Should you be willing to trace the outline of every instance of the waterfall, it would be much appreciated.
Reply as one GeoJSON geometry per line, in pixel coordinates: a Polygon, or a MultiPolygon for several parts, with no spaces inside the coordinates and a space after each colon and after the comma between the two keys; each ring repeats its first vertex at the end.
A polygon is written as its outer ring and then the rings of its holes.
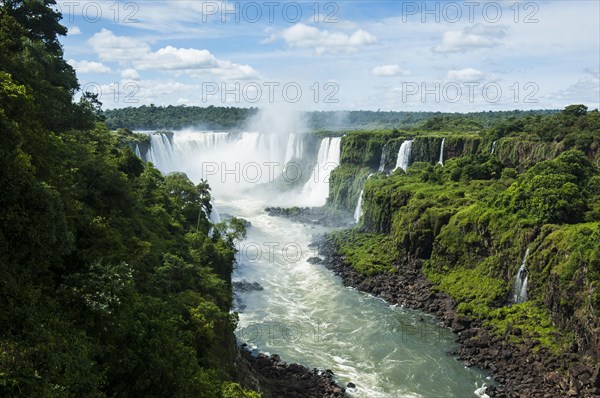
{"type": "Polygon", "coordinates": [[[217,224],[222,222],[222,220],[219,212],[213,201],[211,200],[210,204],[212,209],[210,213],[208,214],[210,222],[213,224],[217,224]]]}
{"type": "Polygon", "coordinates": [[[495,151],[497,143],[497,141],[493,141],[491,149],[491,154],[493,155],[495,151]]]}
{"type": "Polygon", "coordinates": [[[161,169],[161,171],[168,173],[178,170],[180,166],[177,161],[177,159],[172,157],[173,151],[173,135],[161,133],[150,134],[150,148],[146,155],[146,160],[153,163],[157,167],[161,169]]]}
{"type": "Polygon", "coordinates": [[[515,277],[513,292],[513,296],[512,303],[522,303],[527,301],[528,272],[527,267],[526,269],[527,258],[529,254],[529,248],[527,248],[521,265],[515,277]]]}
{"type": "Polygon", "coordinates": [[[329,177],[333,169],[339,165],[341,144],[341,137],[328,137],[322,139],[320,145],[317,158],[317,162],[313,167],[311,178],[307,181],[302,190],[302,196],[307,199],[309,206],[321,206],[325,205],[329,192],[329,177]]]}
{"type": "Polygon", "coordinates": [[[443,153],[444,155],[444,150],[445,138],[443,138],[441,144],[439,158],[438,164],[442,165],[443,167],[444,163],[444,158],[443,153]]]}
{"type": "Polygon", "coordinates": [[[301,159],[303,155],[303,142],[302,137],[297,135],[298,134],[290,133],[288,139],[284,163],[284,165],[290,162],[294,159],[301,159]]]}
{"type": "Polygon", "coordinates": [[[385,170],[386,154],[385,156],[387,144],[388,143],[384,144],[382,151],[380,163],[378,171],[380,172],[384,172],[385,170]]]}
{"type": "Polygon", "coordinates": [[[411,151],[413,140],[407,140],[402,143],[399,150],[398,155],[396,166],[394,170],[401,168],[406,171],[409,165],[411,151]]]}
{"type": "MultiPolygon", "coordinates": [[[[360,218],[363,214],[362,208],[363,200],[364,188],[363,188],[360,193],[358,199],[357,205],[355,209],[354,216],[355,222],[359,223],[358,222],[360,218]]],[[[367,176],[367,181],[375,174],[373,173],[372,173],[367,176]]]]}
{"type": "Polygon", "coordinates": [[[360,192],[356,208],[354,214],[354,219],[357,224],[360,218],[363,214],[362,207],[364,189],[360,192]]]}

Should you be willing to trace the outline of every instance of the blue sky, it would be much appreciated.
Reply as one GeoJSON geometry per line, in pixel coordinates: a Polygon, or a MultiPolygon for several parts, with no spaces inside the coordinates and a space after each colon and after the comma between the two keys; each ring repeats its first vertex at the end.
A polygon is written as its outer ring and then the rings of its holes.
{"type": "Polygon", "coordinates": [[[62,39],[66,59],[75,67],[82,87],[100,93],[105,108],[145,105],[256,106],[284,105],[309,110],[359,109],[460,111],[560,108],[572,103],[582,103],[598,109],[600,101],[600,2],[596,1],[427,1],[361,1],[311,2],[245,1],[233,2],[172,0],[119,2],[109,1],[58,1],[70,34],[62,39]]]}

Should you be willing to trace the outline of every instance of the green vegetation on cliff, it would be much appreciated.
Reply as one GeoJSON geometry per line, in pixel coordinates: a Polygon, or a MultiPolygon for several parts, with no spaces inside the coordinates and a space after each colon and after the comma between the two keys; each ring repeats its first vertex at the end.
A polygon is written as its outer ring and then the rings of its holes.
{"type": "Polygon", "coordinates": [[[0,126],[4,137],[0,141],[0,271],[0,397],[191,397],[241,397],[240,388],[224,382],[234,378],[235,344],[232,333],[237,319],[229,313],[232,298],[230,278],[234,257],[233,241],[245,233],[236,220],[213,230],[204,212],[210,210],[210,191],[206,184],[195,185],[183,174],[164,175],[143,162],[119,142],[127,132],[111,133],[101,121],[95,96],[86,94],[78,105],[71,102],[78,85],[73,69],[64,61],[58,37],[67,31],[59,23],[60,15],[52,10],[54,0],[37,1],[6,1],[0,7],[0,126]]]}
{"type": "Polygon", "coordinates": [[[459,311],[481,320],[496,333],[514,342],[536,341],[540,346],[561,353],[574,341],[585,352],[600,358],[600,222],[600,171],[598,167],[600,142],[600,120],[597,113],[575,105],[558,114],[497,122],[497,126],[478,132],[394,131],[350,132],[343,138],[341,166],[332,172],[329,205],[351,211],[356,207],[357,193],[364,189],[361,220],[353,232],[335,235],[334,239],[349,265],[365,275],[389,272],[402,272],[402,264],[408,259],[420,259],[426,277],[436,284],[434,289],[445,292],[459,303],[459,311]],[[369,154],[382,141],[397,148],[405,139],[413,139],[411,165],[407,171],[389,169],[366,180],[367,175],[377,170],[369,154]],[[514,281],[527,249],[528,291],[529,301],[522,304],[511,304],[514,281]],[[442,138],[444,138],[444,166],[437,164],[442,138]],[[543,126],[559,125],[550,133],[537,127],[538,123],[543,126]]]}

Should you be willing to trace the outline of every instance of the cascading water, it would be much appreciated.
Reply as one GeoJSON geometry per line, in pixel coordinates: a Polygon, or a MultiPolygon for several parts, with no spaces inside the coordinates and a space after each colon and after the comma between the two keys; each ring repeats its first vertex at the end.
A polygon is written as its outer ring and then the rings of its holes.
{"type": "Polygon", "coordinates": [[[399,150],[398,155],[396,166],[394,170],[401,168],[406,171],[409,165],[411,151],[413,140],[405,140],[401,145],[399,150]]]}
{"type": "Polygon", "coordinates": [[[173,136],[168,134],[152,134],[150,137],[150,150],[148,151],[146,160],[156,165],[161,165],[161,170],[168,170],[168,172],[179,170],[181,166],[177,161],[178,159],[172,157],[173,151],[173,141],[172,143],[173,136]]]}
{"type": "Polygon", "coordinates": [[[493,141],[491,148],[491,154],[493,155],[495,151],[497,143],[497,141],[493,141]]]}
{"type": "Polygon", "coordinates": [[[329,193],[329,178],[332,170],[339,165],[341,144],[341,137],[328,137],[322,139],[320,145],[317,158],[317,162],[313,167],[312,175],[303,188],[302,192],[302,196],[306,198],[309,206],[324,206],[329,193]]]}
{"type": "MultiPolygon", "coordinates": [[[[360,218],[363,214],[362,208],[363,200],[364,188],[363,188],[360,193],[358,198],[357,205],[355,209],[354,216],[355,221],[357,224],[360,218]]],[[[372,173],[368,175],[367,180],[371,178],[374,174],[375,173],[372,173]]]]}
{"type": "Polygon", "coordinates": [[[529,248],[527,248],[521,265],[516,275],[513,290],[513,294],[512,303],[522,303],[527,301],[528,272],[526,266],[527,262],[527,258],[529,254],[529,248]]]}
{"type": "Polygon", "coordinates": [[[212,208],[209,214],[209,218],[211,222],[211,223],[216,224],[223,222],[222,221],[219,211],[215,204],[211,201],[211,208],[212,208]]]}
{"type": "Polygon", "coordinates": [[[363,198],[362,198],[364,191],[364,189],[360,192],[356,208],[354,214],[354,219],[357,224],[360,218],[363,214],[362,207],[363,198]]]}
{"type": "Polygon", "coordinates": [[[386,155],[386,151],[387,143],[383,145],[381,157],[379,168],[378,171],[380,172],[384,172],[385,170],[386,155]]]}
{"type": "Polygon", "coordinates": [[[442,165],[443,167],[444,163],[444,150],[445,138],[443,138],[441,144],[439,158],[438,164],[442,165]]]}
{"type": "Polygon", "coordinates": [[[286,164],[295,159],[301,159],[303,155],[303,143],[302,138],[292,132],[291,134],[289,134],[284,163],[286,164]]]}
{"type": "MultiPolygon", "coordinates": [[[[288,137],[259,137],[259,133],[231,134],[209,138],[175,132],[170,148],[161,138],[151,141],[165,148],[149,148],[149,152],[160,153],[155,164],[162,172],[170,172],[176,163],[197,184],[204,175],[212,188],[219,210],[245,219],[250,222],[247,239],[238,244],[237,265],[232,279],[258,282],[265,290],[237,292],[237,302],[245,306],[239,308],[239,325],[236,333],[238,341],[263,352],[278,353],[287,363],[296,362],[311,368],[332,369],[341,385],[352,382],[357,386],[348,392],[357,397],[381,398],[386,397],[475,397],[474,391],[487,382],[485,374],[474,368],[468,368],[446,353],[454,346],[454,335],[448,329],[437,326],[434,318],[420,312],[387,305],[381,300],[353,289],[344,288],[338,278],[321,265],[309,263],[308,259],[316,254],[309,247],[313,236],[331,231],[321,226],[310,227],[284,218],[268,216],[262,209],[279,199],[263,184],[248,185],[243,191],[238,183],[219,174],[207,175],[204,162],[223,162],[230,171],[236,163],[251,162],[286,161],[293,140],[288,137]]],[[[340,160],[340,138],[323,138],[319,147],[316,185],[313,178],[284,204],[290,207],[295,199],[323,203],[328,193],[327,179],[332,167],[340,160]]]]}

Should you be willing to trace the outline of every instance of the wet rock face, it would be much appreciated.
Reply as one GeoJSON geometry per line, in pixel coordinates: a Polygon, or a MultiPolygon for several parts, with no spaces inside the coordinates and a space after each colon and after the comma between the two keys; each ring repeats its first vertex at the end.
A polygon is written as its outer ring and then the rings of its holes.
{"type": "Polygon", "coordinates": [[[257,282],[249,282],[245,280],[241,280],[243,281],[237,281],[232,283],[233,288],[235,291],[242,292],[257,291],[261,291],[265,289],[257,282]]]}
{"type": "Polygon", "coordinates": [[[590,365],[574,352],[566,357],[559,357],[538,346],[534,340],[528,344],[518,346],[510,342],[503,336],[494,335],[479,321],[471,319],[456,311],[457,302],[445,294],[430,290],[434,285],[421,273],[421,262],[416,259],[408,260],[399,267],[399,271],[393,274],[382,274],[368,277],[361,274],[345,264],[343,257],[337,253],[335,244],[323,238],[314,246],[319,248],[319,254],[323,259],[323,264],[342,278],[344,284],[383,298],[389,303],[422,310],[436,316],[448,327],[457,333],[457,341],[461,344],[451,354],[464,361],[465,366],[476,366],[490,371],[498,385],[488,387],[486,393],[491,397],[541,398],[572,397],[600,398],[600,365],[590,365]]]}
{"type": "Polygon", "coordinates": [[[280,359],[278,354],[268,355],[261,353],[254,355],[243,345],[240,350],[241,356],[251,367],[258,376],[261,388],[265,393],[265,397],[280,398],[345,398],[350,397],[346,394],[345,389],[336,384],[334,380],[334,373],[330,370],[320,371],[316,369],[311,370],[303,366],[296,364],[288,364],[280,359]]]}

